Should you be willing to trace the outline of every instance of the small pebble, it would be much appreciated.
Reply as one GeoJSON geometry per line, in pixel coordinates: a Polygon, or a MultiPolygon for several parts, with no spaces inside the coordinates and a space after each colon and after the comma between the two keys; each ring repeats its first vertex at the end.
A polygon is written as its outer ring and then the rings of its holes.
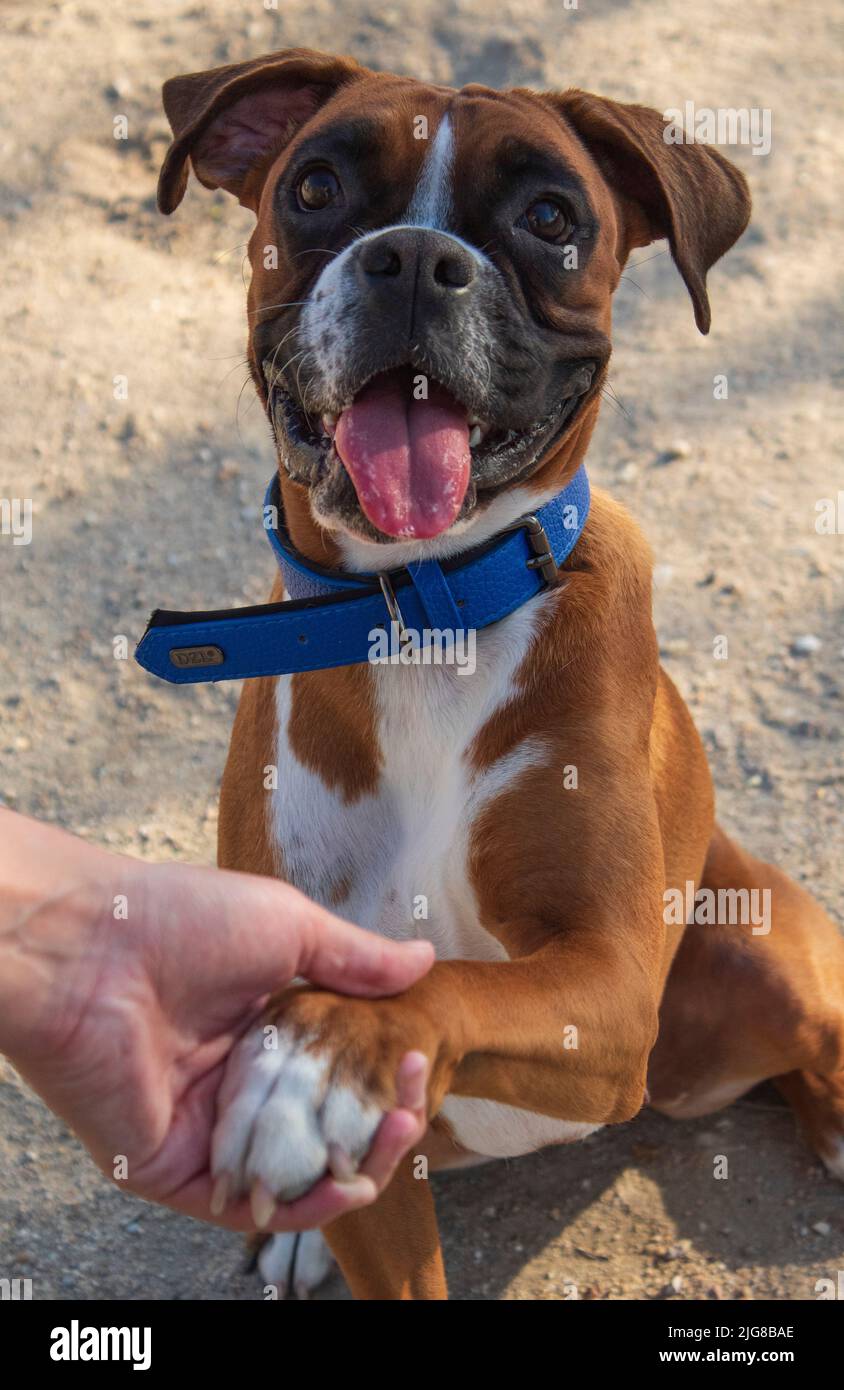
{"type": "Polygon", "coordinates": [[[690,457],[691,453],[691,445],[685,440],[679,439],[658,454],[655,460],[655,466],[663,466],[672,462],[690,457]]]}
{"type": "Polygon", "coordinates": [[[804,656],[814,654],[821,648],[822,644],[821,639],[813,634],[805,634],[796,638],[792,643],[790,649],[792,654],[798,656],[804,656]]]}

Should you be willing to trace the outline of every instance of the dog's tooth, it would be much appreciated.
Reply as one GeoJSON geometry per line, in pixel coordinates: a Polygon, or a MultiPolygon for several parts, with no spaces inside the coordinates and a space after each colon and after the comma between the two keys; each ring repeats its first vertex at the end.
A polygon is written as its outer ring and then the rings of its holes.
{"type": "Polygon", "coordinates": [[[210,1204],[210,1215],[217,1217],[223,1214],[227,1203],[230,1181],[230,1175],[226,1171],[218,1176],[214,1184],[210,1204]]]}
{"type": "Polygon", "coordinates": [[[273,1216],[276,1204],[273,1196],[260,1179],[253,1184],[250,1196],[250,1206],[256,1226],[260,1229],[266,1228],[273,1216]]]}
{"type": "Polygon", "coordinates": [[[322,426],[324,434],[329,437],[333,437],[337,422],[338,416],[331,412],[325,412],[322,416],[322,426]]]}
{"type": "Polygon", "coordinates": [[[471,430],[469,437],[469,444],[471,448],[477,447],[477,446],[481,441],[483,436],[483,432],[480,425],[476,424],[471,430]]]}

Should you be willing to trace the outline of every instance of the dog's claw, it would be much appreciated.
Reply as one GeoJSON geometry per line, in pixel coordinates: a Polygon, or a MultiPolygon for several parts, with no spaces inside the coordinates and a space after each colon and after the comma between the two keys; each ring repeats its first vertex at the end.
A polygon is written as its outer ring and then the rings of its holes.
{"type": "Polygon", "coordinates": [[[253,1217],[258,1229],[266,1229],[274,1213],[276,1204],[274,1197],[259,1178],[253,1185],[250,1196],[250,1204],[253,1217]]]}
{"type": "Polygon", "coordinates": [[[225,1172],[216,1177],[210,1201],[210,1212],[212,1216],[218,1217],[222,1215],[225,1210],[229,1192],[230,1175],[225,1172]]]}
{"type": "Polygon", "coordinates": [[[342,1183],[351,1181],[357,1175],[357,1167],[352,1161],[349,1155],[339,1144],[331,1143],[328,1147],[328,1166],[333,1176],[337,1181],[342,1183]]]}

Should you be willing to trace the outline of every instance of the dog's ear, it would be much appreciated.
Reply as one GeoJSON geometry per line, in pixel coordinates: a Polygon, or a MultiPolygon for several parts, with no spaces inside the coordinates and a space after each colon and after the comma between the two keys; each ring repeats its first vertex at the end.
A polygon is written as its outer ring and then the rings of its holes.
{"type": "Polygon", "coordinates": [[[164,108],[175,137],[164,159],[158,183],[158,209],[171,214],[183,198],[187,183],[189,158],[199,182],[210,188],[222,187],[254,210],[261,192],[258,174],[270,155],[274,156],[293,135],[342,85],[368,75],[368,71],[350,58],[330,56],[302,48],[271,53],[250,61],[168,79],[162,90],[164,108]]]}
{"type": "Polygon", "coordinates": [[[631,243],[639,246],[667,236],[672,256],[692,298],[697,326],[702,334],[709,332],[711,317],[706,288],[707,271],[737,240],[749,221],[751,202],[745,176],[716,150],[704,144],[667,143],[664,137],[668,126],[658,111],[642,106],[624,104],[574,89],[551,98],[598,163],[611,185],[642,209],[645,219],[631,243]]]}

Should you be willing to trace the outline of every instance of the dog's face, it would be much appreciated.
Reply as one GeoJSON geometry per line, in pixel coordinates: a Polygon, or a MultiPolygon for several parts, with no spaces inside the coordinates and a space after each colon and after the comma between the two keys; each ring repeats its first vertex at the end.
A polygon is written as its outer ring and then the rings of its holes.
{"type": "Polygon", "coordinates": [[[258,215],[250,245],[249,358],[289,477],[308,490],[311,511],[321,525],[372,541],[425,540],[461,524],[504,489],[572,461],[565,444],[588,439],[610,353],[610,300],[630,250],[666,234],[704,332],[710,323],[704,275],[745,226],[750,204],[741,174],[707,147],[665,144],[659,114],[574,92],[558,95],[468,87],[459,92],[368,71],[351,61],[297,50],[166,83],[165,105],[176,135],[162,170],[158,201],[171,212],[184,192],[188,156],[202,183],[229,189],[258,215]]]}

